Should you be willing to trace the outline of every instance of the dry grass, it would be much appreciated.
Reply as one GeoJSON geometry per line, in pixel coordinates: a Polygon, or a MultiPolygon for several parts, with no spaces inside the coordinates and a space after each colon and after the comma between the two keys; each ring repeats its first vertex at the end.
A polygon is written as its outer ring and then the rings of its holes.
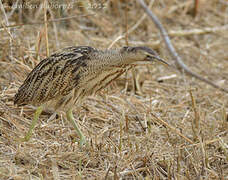
{"type": "MultiPolygon", "coordinates": [[[[7,25],[3,9],[1,9],[0,50],[0,179],[125,179],[228,179],[228,95],[192,78],[184,76],[158,64],[146,66],[140,66],[136,68],[138,85],[139,83],[142,93],[134,94],[131,79],[132,73],[128,72],[96,96],[88,98],[82,107],[75,107],[74,114],[90,144],[82,149],[72,140],[77,137],[72,127],[65,119],[65,115],[60,115],[55,118],[50,118],[52,113],[43,113],[30,141],[21,143],[18,138],[24,136],[29,127],[34,111],[34,107],[28,106],[20,108],[13,105],[13,98],[18,88],[29,73],[41,59],[45,58],[48,51],[53,52],[60,48],[75,45],[88,45],[100,48],[108,48],[112,43],[114,48],[124,46],[127,42],[131,45],[146,45],[158,51],[161,57],[173,63],[158,33],[151,21],[147,18],[140,19],[144,13],[137,3],[131,2],[126,13],[126,1],[109,1],[105,4],[105,8],[97,9],[89,9],[77,6],[89,7],[85,2],[76,4],[67,10],[48,8],[47,20],[71,16],[93,14],[95,15],[70,19],[46,24],[30,24],[36,22],[44,21],[44,10],[38,7],[31,9],[25,7],[13,10],[5,6],[11,2],[4,3],[6,15],[10,16],[7,25]],[[118,38],[126,32],[126,26],[129,30],[136,25],[128,35],[128,39],[118,38]],[[13,24],[25,24],[11,29],[4,27],[13,24]],[[127,21],[124,20],[127,13],[127,21]]],[[[175,47],[186,63],[192,70],[226,88],[228,81],[228,28],[220,28],[228,23],[228,8],[226,0],[202,1],[196,17],[191,16],[194,6],[193,1],[175,0],[177,1],[160,0],[153,3],[151,8],[160,19],[170,34],[175,47]],[[216,31],[206,31],[207,28],[216,28],[216,31]]],[[[34,5],[40,5],[35,1],[29,1],[34,5]]]]}

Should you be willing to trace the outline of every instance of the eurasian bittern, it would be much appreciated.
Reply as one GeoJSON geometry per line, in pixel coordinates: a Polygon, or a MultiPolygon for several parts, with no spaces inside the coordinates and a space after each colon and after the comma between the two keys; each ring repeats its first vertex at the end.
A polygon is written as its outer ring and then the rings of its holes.
{"type": "Polygon", "coordinates": [[[73,104],[79,106],[87,96],[92,95],[104,88],[111,82],[132,67],[133,63],[140,61],[150,61],[157,60],[165,64],[168,64],[163,60],[152,50],[146,47],[124,47],[120,49],[112,50],[106,50],[102,51],[88,46],[79,46],[77,47],[70,47],[59,51],[47,58],[43,60],[32,70],[15,96],[14,104],[21,105],[32,104],[30,105],[39,106],[35,113],[31,126],[23,140],[28,141],[30,138],[33,130],[42,111],[45,106],[54,108],[54,110],[65,110],[66,112],[67,118],[72,124],[80,137],[80,145],[83,145],[86,141],[76,122],[74,120],[72,112],[73,104]]]}

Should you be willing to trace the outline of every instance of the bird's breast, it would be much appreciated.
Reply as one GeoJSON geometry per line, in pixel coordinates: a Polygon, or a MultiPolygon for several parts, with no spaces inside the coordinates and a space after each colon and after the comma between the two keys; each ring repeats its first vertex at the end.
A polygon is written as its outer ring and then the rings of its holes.
{"type": "Polygon", "coordinates": [[[120,67],[114,66],[116,67],[112,67],[102,70],[94,70],[92,71],[82,78],[81,87],[84,87],[85,90],[87,95],[92,95],[109,85],[113,80],[117,78],[127,70],[131,67],[123,66],[118,66],[120,67]]]}

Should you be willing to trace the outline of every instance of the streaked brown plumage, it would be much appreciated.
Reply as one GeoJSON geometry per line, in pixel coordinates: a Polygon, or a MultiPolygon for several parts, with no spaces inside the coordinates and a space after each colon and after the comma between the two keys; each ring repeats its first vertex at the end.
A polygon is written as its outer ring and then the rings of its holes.
{"type": "Polygon", "coordinates": [[[149,61],[156,60],[164,62],[157,55],[154,51],[146,47],[124,47],[120,49],[112,50],[106,50],[102,51],[88,46],[80,46],[76,47],[72,47],[66,48],[55,53],[49,57],[43,60],[32,70],[15,96],[14,103],[20,105],[31,104],[37,106],[46,106],[54,108],[56,110],[62,109],[67,110],[71,109],[73,105],[80,105],[87,96],[95,94],[95,93],[108,85],[112,81],[132,67],[132,63],[139,61],[149,61]]]}

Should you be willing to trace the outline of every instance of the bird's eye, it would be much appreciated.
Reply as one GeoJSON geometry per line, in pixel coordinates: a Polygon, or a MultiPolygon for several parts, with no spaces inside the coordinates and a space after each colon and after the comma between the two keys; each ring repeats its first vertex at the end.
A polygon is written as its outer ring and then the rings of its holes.
{"type": "Polygon", "coordinates": [[[146,58],[146,60],[153,60],[153,58],[149,55],[147,55],[146,58]]]}

